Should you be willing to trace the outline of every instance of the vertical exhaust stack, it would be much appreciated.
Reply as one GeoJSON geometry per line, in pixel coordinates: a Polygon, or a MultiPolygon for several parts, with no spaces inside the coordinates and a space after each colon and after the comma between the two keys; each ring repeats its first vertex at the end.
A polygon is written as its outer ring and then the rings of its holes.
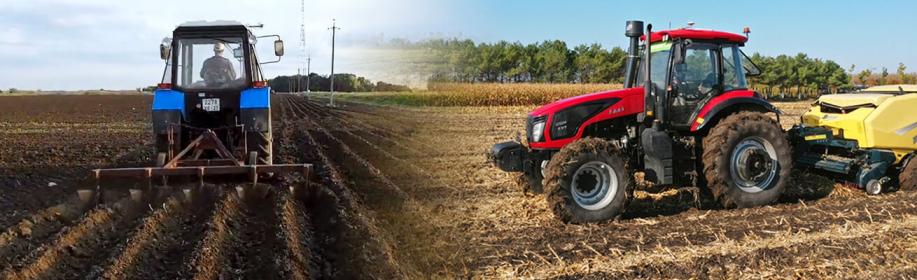
{"type": "Polygon", "coordinates": [[[643,31],[644,22],[635,20],[633,21],[626,21],[626,27],[625,36],[629,38],[628,58],[627,60],[625,78],[625,88],[631,88],[636,84],[637,64],[640,55],[639,52],[639,38],[644,34],[643,31]]]}
{"type": "Polygon", "coordinates": [[[644,56],[646,60],[643,64],[644,78],[644,86],[645,110],[644,112],[645,118],[651,120],[655,119],[656,99],[654,87],[651,75],[651,46],[652,24],[647,24],[646,29],[645,52],[644,56]]]}

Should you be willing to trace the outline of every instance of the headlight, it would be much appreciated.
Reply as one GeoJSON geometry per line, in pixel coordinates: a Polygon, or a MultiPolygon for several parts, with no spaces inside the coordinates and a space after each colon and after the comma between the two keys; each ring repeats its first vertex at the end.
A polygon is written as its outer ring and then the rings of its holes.
{"type": "Polygon", "coordinates": [[[532,131],[531,139],[535,142],[540,142],[544,140],[544,133],[545,121],[541,121],[533,124],[532,131]]]}

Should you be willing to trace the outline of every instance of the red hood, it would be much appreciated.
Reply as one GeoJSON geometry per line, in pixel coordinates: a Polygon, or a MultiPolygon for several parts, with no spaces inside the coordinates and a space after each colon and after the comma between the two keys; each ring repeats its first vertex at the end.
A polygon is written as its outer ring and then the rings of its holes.
{"type": "Polygon", "coordinates": [[[539,116],[551,114],[560,110],[571,107],[576,105],[598,100],[613,98],[625,99],[623,97],[634,95],[643,95],[644,91],[642,87],[631,88],[592,93],[562,99],[539,107],[532,111],[529,115],[534,116],[539,116]]]}

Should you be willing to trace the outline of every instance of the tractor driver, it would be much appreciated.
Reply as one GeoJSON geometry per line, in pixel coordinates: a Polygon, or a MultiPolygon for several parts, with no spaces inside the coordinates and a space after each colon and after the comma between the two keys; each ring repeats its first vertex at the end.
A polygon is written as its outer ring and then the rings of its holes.
{"type": "Polygon", "coordinates": [[[208,86],[218,86],[226,84],[231,81],[236,79],[236,74],[233,67],[232,62],[228,59],[222,56],[225,49],[223,42],[216,42],[213,49],[215,55],[205,60],[200,75],[208,86]]]}

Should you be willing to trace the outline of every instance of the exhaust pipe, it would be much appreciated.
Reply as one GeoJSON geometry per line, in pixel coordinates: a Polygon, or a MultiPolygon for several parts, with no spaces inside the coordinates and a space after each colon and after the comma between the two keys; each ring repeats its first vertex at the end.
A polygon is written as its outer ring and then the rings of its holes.
{"type": "Polygon", "coordinates": [[[626,64],[625,83],[625,88],[632,88],[636,83],[637,63],[640,56],[639,51],[639,39],[643,34],[643,22],[634,20],[635,21],[626,21],[626,27],[625,36],[629,38],[629,42],[628,55],[626,64]]]}
{"type": "Polygon", "coordinates": [[[652,82],[651,71],[651,46],[652,24],[647,24],[646,29],[645,52],[644,56],[646,60],[643,64],[645,67],[641,70],[644,70],[644,76],[645,80],[644,85],[645,111],[644,110],[645,119],[655,120],[656,101],[654,86],[652,82]]]}

